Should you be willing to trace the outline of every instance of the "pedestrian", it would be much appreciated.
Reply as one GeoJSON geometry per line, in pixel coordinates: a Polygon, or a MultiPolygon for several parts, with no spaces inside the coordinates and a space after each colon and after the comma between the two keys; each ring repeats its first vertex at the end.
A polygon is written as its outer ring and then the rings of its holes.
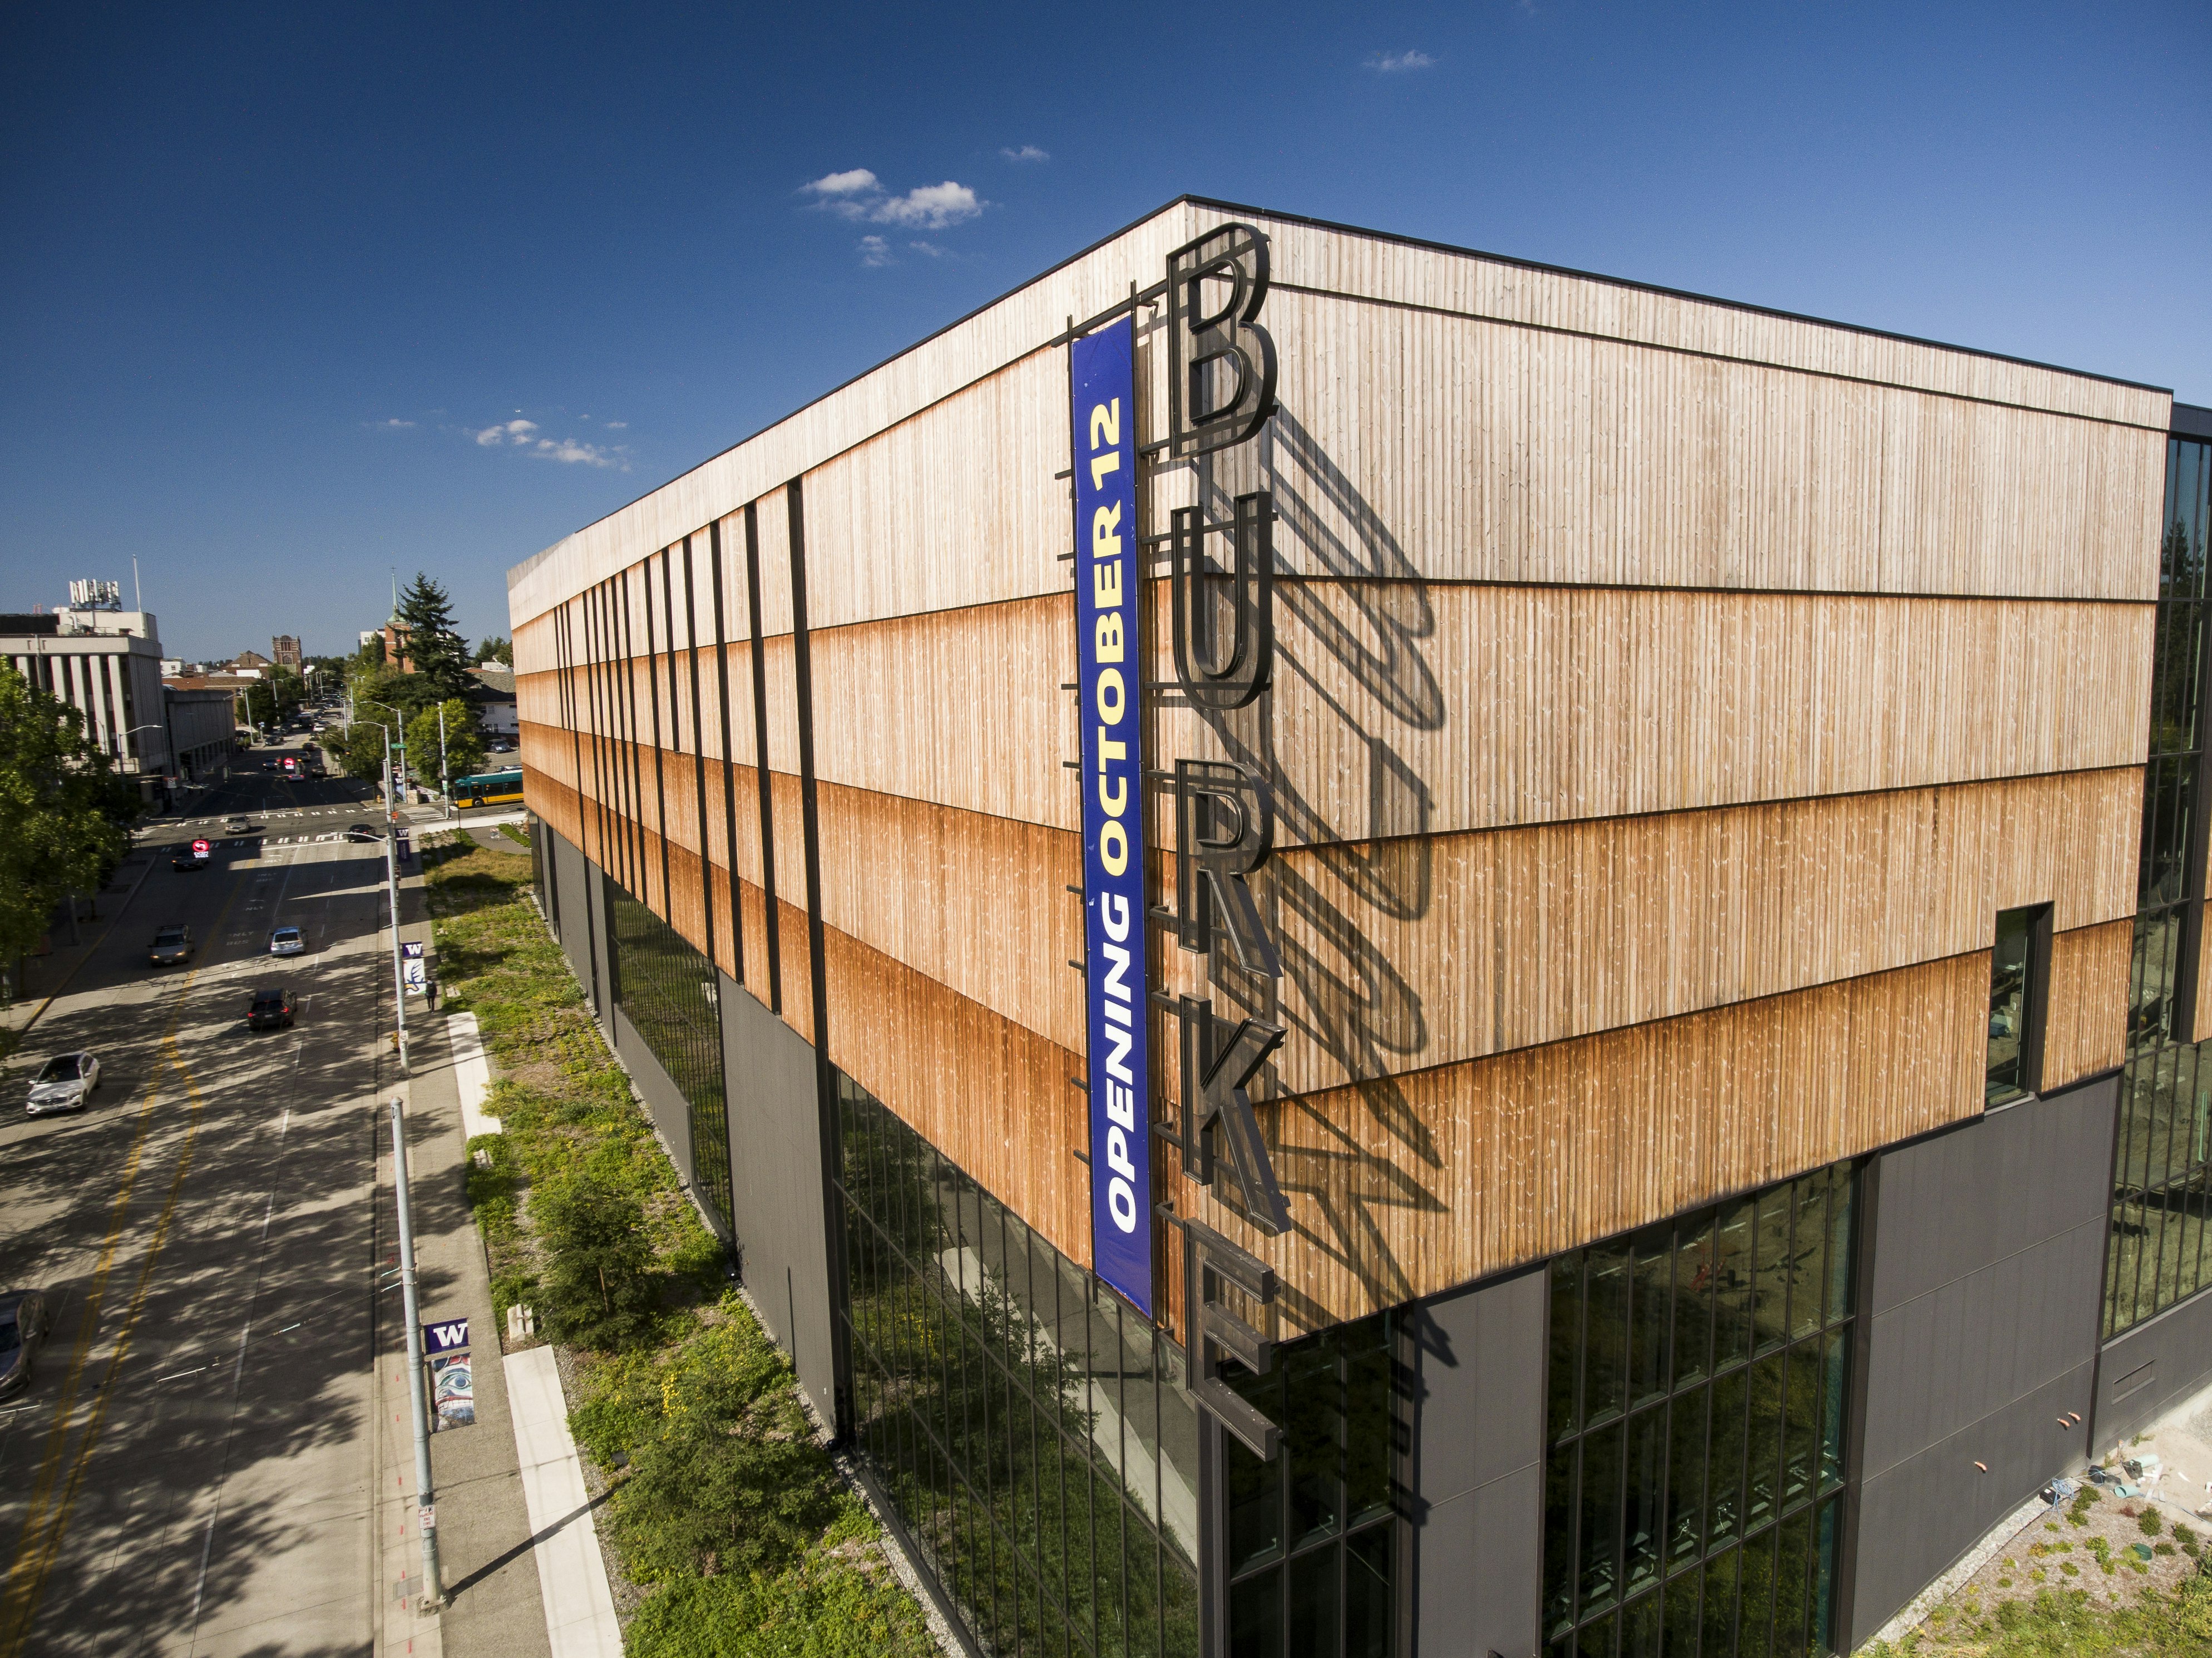
{"type": "Polygon", "coordinates": [[[439,993],[438,981],[433,977],[426,978],[425,989],[428,1010],[434,1012],[436,1008],[439,993]]]}

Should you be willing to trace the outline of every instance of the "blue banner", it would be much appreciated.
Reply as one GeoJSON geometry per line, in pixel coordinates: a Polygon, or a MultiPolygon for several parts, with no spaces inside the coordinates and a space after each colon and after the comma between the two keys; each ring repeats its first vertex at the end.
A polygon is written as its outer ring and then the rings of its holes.
{"type": "Polygon", "coordinates": [[[1149,1318],[1153,1306],[1152,1139],[1149,1114],[1143,780],[1139,712],[1143,665],[1138,650],[1143,564],[1135,503],[1136,426],[1132,322],[1127,318],[1072,343],[1072,459],[1075,489],[1075,586],[1080,708],[1091,1175],[1094,1271],[1149,1318]]]}

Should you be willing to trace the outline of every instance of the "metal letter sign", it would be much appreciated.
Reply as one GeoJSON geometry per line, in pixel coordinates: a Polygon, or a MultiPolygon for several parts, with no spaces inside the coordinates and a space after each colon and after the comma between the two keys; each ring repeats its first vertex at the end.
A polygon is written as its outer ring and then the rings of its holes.
{"type": "Polygon", "coordinates": [[[1248,223],[1226,223],[1171,253],[1167,273],[1170,349],[1170,459],[1181,459],[1235,446],[1255,435],[1275,410],[1277,357],[1271,337],[1255,323],[1270,284],[1267,238],[1248,223]]]}
{"type": "Polygon", "coordinates": [[[1139,703],[1145,667],[1139,653],[1139,610],[1145,574],[1135,494],[1137,423],[1132,319],[1126,317],[1071,343],[1072,425],[1085,921],[1085,971],[1094,1271],[1149,1318],[1153,1311],[1152,1211],[1144,841],[1139,703]]]}

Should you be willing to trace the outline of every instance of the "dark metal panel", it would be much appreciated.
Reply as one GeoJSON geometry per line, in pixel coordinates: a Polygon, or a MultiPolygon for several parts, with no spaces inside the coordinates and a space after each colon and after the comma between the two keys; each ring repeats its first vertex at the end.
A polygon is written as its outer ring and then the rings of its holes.
{"type": "Polygon", "coordinates": [[[719,518],[709,526],[713,610],[715,622],[715,658],[719,703],[720,750],[722,768],[726,859],[725,890],[732,938],[733,955],[729,975],[740,984],[744,979],[744,916],[736,890],[737,832],[731,726],[721,526],[719,518]]]}
{"type": "MultiPolygon", "coordinates": [[[[717,948],[704,758],[704,726],[698,659],[698,635],[696,597],[691,537],[683,540],[686,632],[688,644],[690,696],[694,722],[693,742],[695,804],[696,808],[700,890],[707,958],[712,966],[717,948]]],[[[672,654],[672,680],[675,668],[672,654]]]]}
{"type": "MultiPolygon", "coordinates": [[[[831,1066],[819,833],[802,480],[794,477],[787,486],[795,694],[802,805],[803,860],[807,909],[811,1023],[817,1084],[817,1132],[820,1163],[819,1196],[824,1218],[837,1213],[832,1180],[840,1165],[840,1131],[836,1077],[831,1066]]],[[[829,1418],[838,1433],[850,1430],[850,1355],[844,1349],[841,1327],[832,1320],[830,1332],[838,1408],[829,1418]]],[[[825,1218],[823,1236],[830,1306],[847,1304],[842,1229],[830,1227],[825,1218]]],[[[768,775],[763,749],[762,776],[768,775]]]]}
{"type": "Polygon", "coordinates": [[[1850,1636],[1852,1648],[1863,1643],[1927,1585],[1972,1548],[1997,1521],[2034,1495],[2053,1475],[2081,1466],[2087,1444],[2083,1427],[2060,1425],[2069,1412],[2086,1411],[2093,1367],[2085,1361],[2028,1394],[1864,1482],[1859,1494],[1859,1529],[1850,1636]]]}
{"type": "Polygon", "coordinates": [[[1411,1567],[1414,1655],[1500,1653],[1514,1658],[1536,1651],[1540,1616],[1540,1551],[1543,1526],[1542,1461],[1548,1312],[1546,1268],[1540,1266],[1421,1304],[1411,1311],[1415,1361],[1407,1492],[1413,1542],[1411,1567]]]}
{"type": "Polygon", "coordinates": [[[782,1003],[778,893],[776,879],[763,643],[761,619],[761,593],[757,503],[747,503],[744,512],[756,770],[759,806],[766,945],[771,1010],[781,1012],[782,1003]]]}
{"type": "MultiPolygon", "coordinates": [[[[665,743],[663,735],[659,652],[665,644],[672,677],[674,667],[672,596],[670,592],[668,550],[664,550],[657,556],[660,562],[665,629],[657,644],[652,586],[653,563],[650,558],[644,564],[646,654],[656,806],[653,830],[660,848],[661,919],[673,925],[664,758],[664,749],[678,739],[672,731],[665,743]]],[[[669,713],[672,726],[675,713],[672,682],[669,713]]]]}
{"type": "Polygon", "coordinates": [[[2107,1448],[2141,1431],[2154,1420],[2212,1384],[2212,1293],[2201,1293],[2116,1339],[2104,1348],[2095,1394],[2094,1444],[2107,1448]]]}
{"type": "Polygon", "coordinates": [[[2089,1408],[2097,1357],[2094,1330],[2082,1313],[2102,1292],[2108,1157],[2118,1096],[2118,1078],[2109,1077],[2058,1096],[2032,1099],[1879,1155],[1861,1251],[1868,1295],[1860,1328],[1853,1467],[1854,1504],[1840,1600],[1854,1644],[1862,1642],[2044,1483],[2087,1460],[2088,1427],[2063,1418],[2089,1408]]]}
{"type": "MultiPolygon", "coordinates": [[[[617,1049],[635,1087],[667,1149],[685,1190],[689,1193],[696,1177],[690,1122],[690,1107],[679,1087],[659,1064],[651,1048],[620,1007],[611,1010],[617,1038],[617,1049]]],[[[694,1204],[712,1230],[720,1230],[713,1215],[713,1204],[694,1204]]]]}
{"type": "Polygon", "coordinates": [[[830,1212],[824,1208],[816,1060],[812,1046],[743,987],[719,974],[735,1216],[743,1279],[772,1336],[793,1355],[801,1383],[824,1421],[836,1421],[836,1393],[828,1252],[830,1212]]]}

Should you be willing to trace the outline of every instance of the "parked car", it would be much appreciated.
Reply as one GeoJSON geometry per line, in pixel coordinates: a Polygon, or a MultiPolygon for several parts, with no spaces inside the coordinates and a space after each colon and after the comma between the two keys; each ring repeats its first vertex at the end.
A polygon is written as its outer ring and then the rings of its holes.
{"type": "Polygon", "coordinates": [[[288,989],[278,987],[254,991],[247,1017],[248,1029],[257,1031],[289,1028],[294,1023],[295,1006],[288,989]]]}
{"type": "Polygon", "coordinates": [[[0,1291],[0,1398],[24,1389],[30,1381],[38,1355],[51,1327],[51,1312],[42,1294],[34,1291],[0,1291]]]}
{"type": "Polygon", "coordinates": [[[98,1058],[87,1051],[52,1057],[29,1084],[27,1114],[35,1116],[54,1112],[84,1108],[100,1082],[100,1066],[98,1058]]]}
{"type": "Polygon", "coordinates": [[[160,927],[149,947],[150,963],[155,967],[181,965],[189,961],[194,953],[194,945],[190,927],[181,923],[160,927]]]}
{"type": "Polygon", "coordinates": [[[272,956],[295,956],[304,953],[307,944],[300,927],[289,926],[275,929],[271,933],[269,949],[272,956]]]}

